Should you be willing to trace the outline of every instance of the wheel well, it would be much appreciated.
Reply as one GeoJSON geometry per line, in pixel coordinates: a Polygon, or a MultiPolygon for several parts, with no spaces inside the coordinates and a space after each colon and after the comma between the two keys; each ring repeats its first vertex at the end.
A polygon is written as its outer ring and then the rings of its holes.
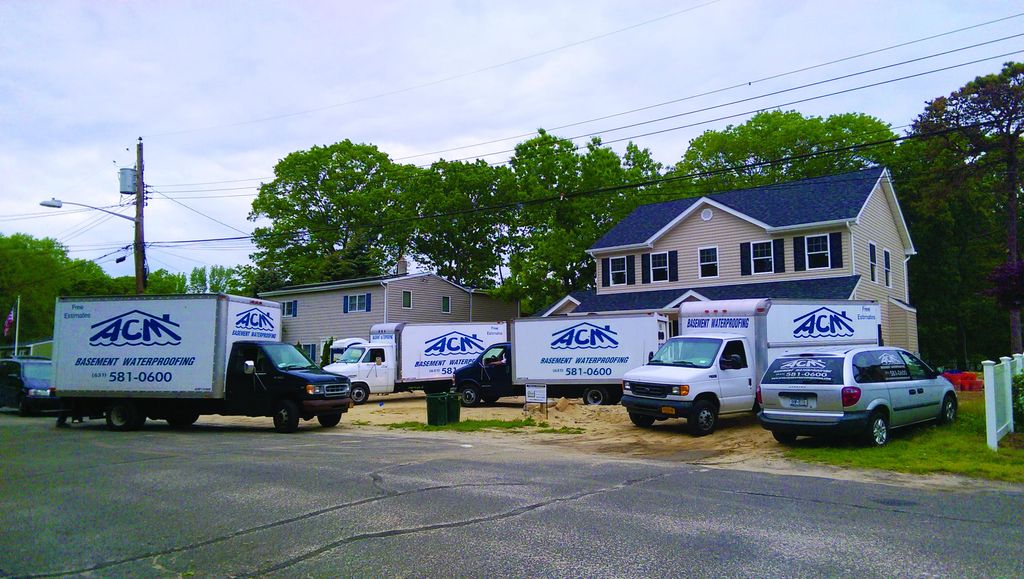
{"type": "Polygon", "coordinates": [[[709,392],[705,392],[698,395],[695,399],[695,401],[705,400],[710,402],[715,405],[716,409],[720,407],[719,401],[714,393],[709,392]]]}
{"type": "Polygon", "coordinates": [[[352,387],[359,386],[363,386],[369,389],[369,387],[367,383],[360,381],[355,381],[357,382],[352,382],[351,385],[352,387]]]}
{"type": "Polygon", "coordinates": [[[891,419],[891,413],[889,407],[885,403],[881,403],[870,409],[869,415],[878,412],[882,413],[885,417],[887,421],[891,419]]]}

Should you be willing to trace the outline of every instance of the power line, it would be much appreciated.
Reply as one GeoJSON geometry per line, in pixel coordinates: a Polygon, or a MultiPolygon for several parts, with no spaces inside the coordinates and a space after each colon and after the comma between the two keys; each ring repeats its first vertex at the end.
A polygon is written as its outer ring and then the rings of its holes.
{"type": "Polygon", "coordinates": [[[615,35],[705,7],[717,3],[722,0],[711,0],[701,4],[660,16],[622,28],[510,60],[469,71],[398,89],[358,98],[340,103],[246,121],[209,126],[198,128],[169,131],[145,135],[147,138],[191,133],[209,130],[236,127],[310,114],[404,93],[452,81],[550,54],[615,35]]]}
{"type": "Polygon", "coordinates": [[[162,192],[151,189],[152,191],[190,211],[206,218],[214,222],[240,233],[246,234],[246,232],[203,213],[173,198],[166,196],[162,192]]]}

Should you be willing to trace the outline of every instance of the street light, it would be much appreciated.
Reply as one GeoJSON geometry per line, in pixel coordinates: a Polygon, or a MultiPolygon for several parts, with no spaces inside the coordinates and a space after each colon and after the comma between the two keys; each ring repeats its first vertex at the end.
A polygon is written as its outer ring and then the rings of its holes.
{"type": "Polygon", "coordinates": [[[114,212],[106,209],[85,204],[70,202],[66,202],[52,197],[51,199],[40,202],[41,206],[52,208],[60,208],[64,205],[71,205],[99,211],[134,222],[135,228],[135,242],[134,246],[135,264],[135,271],[136,293],[140,294],[144,293],[145,285],[145,271],[144,267],[145,259],[142,220],[141,212],[137,211],[136,218],[114,212]]]}

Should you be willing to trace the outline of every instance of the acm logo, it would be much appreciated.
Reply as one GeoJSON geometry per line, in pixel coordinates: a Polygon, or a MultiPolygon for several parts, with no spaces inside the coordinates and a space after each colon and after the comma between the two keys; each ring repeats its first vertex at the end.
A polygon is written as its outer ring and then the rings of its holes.
{"type": "Polygon", "coordinates": [[[550,344],[553,349],[612,349],[618,347],[617,333],[608,325],[602,327],[588,322],[584,322],[555,332],[551,335],[555,338],[550,344]]]}
{"type": "Polygon", "coordinates": [[[274,331],[274,323],[273,319],[269,313],[255,307],[236,314],[236,318],[235,327],[239,329],[253,330],[274,331]]]}
{"type": "Polygon", "coordinates": [[[808,313],[804,314],[793,320],[796,325],[792,335],[796,338],[848,337],[855,335],[851,324],[852,319],[846,315],[846,311],[838,312],[827,307],[822,307],[808,313]]]}
{"type": "Polygon", "coordinates": [[[482,352],[484,348],[483,342],[478,338],[476,334],[469,335],[457,331],[453,331],[443,335],[428,339],[424,341],[425,348],[424,355],[429,356],[438,356],[455,355],[474,354],[482,352]]]}
{"type": "Polygon", "coordinates": [[[811,359],[798,359],[782,363],[779,368],[781,370],[793,370],[797,369],[820,370],[826,369],[826,364],[823,360],[811,359]]]}
{"type": "Polygon", "coordinates": [[[125,313],[91,325],[92,329],[100,328],[89,339],[89,344],[93,346],[113,346],[118,347],[125,346],[178,345],[182,342],[177,330],[181,325],[172,321],[169,313],[158,316],[139,310],[132,310],[125,313]]]}

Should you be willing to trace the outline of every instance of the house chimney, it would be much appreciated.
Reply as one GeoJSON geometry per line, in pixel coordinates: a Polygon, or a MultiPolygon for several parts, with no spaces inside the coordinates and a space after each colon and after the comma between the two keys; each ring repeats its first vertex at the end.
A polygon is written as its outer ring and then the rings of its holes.
{"type": "Polygon", "coordinates": [[[400,256],[397,262],[396,267],[396,275],[406,275],[408,272],[408,263],[404,256],[400,256]]]}

